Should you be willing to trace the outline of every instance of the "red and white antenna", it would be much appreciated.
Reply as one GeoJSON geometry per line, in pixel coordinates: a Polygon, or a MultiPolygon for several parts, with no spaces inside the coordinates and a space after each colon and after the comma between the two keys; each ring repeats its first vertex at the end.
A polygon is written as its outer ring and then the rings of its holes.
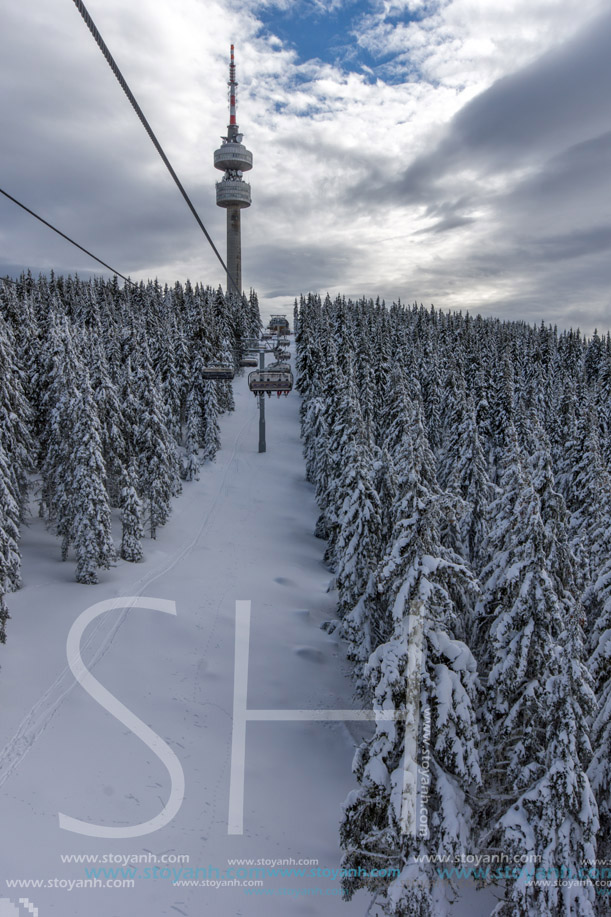
{"type": "Polygon", "coordinates": [[[229,111],[230,119],[227,129],[227,136],[221,137],[221,147],[214,152],[214,167],[225,173],[222,180],[216,184],[216,204],[227,210],[227,289],[231,286],[238,291],[242,291],[241,266],[241,210],[251,206],[251,185],[243,180],[243,173],[251,169],[253,165],[253,155],[243,144],[243,138],[238,128],[236,114],[237,85],[233,43],[230,50],[229,83],[229,111]]]}
{"type": "Polygon", "coordinates": [[[229,70],[229,80],[228,84],[229,90],[229,105],[230,119],[229,126],[237,129],[236,112],[236,106],[237,88],[238,84],[236,80],[236,71],[234,57],[234,46],[232,43],[229,70]]]}

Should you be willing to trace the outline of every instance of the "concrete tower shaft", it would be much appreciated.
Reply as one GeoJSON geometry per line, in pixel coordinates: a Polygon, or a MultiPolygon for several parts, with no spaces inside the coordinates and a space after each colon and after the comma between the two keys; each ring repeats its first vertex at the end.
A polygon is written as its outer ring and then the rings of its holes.
{"type": "Polygon", "coordinates": [[[242,173],[251,169],[253,165],[253,154],[243,145],[236,118],[237,100],[237,86],[234,53],[234,46],[231,45],[228,88],[229,88],[229,122],[226,136],[221,138],[221,147],[214,152],[214,166],[224,172],[223,179],[216,184],[216,204],[227,210],[227,257],[226,262],[228,271],[227,288],[232,289],[232,280],[236,289],[242,291],[241,264],[241,219],[240,210],[251,206],[251,186],[243,180],[242,173]]]}

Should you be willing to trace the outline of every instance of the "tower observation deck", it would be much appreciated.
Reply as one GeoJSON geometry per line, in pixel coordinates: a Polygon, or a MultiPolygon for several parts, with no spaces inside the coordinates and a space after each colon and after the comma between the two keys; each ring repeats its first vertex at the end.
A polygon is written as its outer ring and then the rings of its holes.
{"type": "Polygon", "coordinates": [[[216,185],[216,205],[225,208],[227,213],[227,255],[226,262],[228,271],[227,290],[242,290],[241,263],[241,209],[251,206],[251,185],[243,180],[243,173],[253,167],[253,155],[242,143],[242,136],[236,122],[237,83],[234,56],[234,47],[232,44],[229,71],[229,122],[226,136],[222,137],[221,147],[214,152],[214,166],[224,172],[224,176],[216,185]]]}

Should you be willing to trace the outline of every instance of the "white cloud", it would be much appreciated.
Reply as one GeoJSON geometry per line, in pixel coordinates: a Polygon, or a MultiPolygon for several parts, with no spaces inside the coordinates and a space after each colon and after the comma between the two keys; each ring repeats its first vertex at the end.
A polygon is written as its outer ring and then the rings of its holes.
{"type": "MultiPolygon", "coordinates": [[[[580,195],[567,193],[568,175],[578,185],[588,150],[569,151],[599,134],[602,102],[581,116],[575,96],[563,123],[562,106],[549,105],[546,118],[531,109],[532,123],[514,117],[525,154],[518,155],[506,122],[495,134],[487,98],[496,99],[496,81],[525,71],[524,90],[528,93],[528,67],[575,36],[606,4],[590,0],[458,0],[433,4],[411,0],[389,0],[364,7],[356,32],[359,46],[371,55],[360,74],[320,60],[303,62],[276,37],[262,32],[257,15],[264,8],[295,8],[282,0],[174,0],[171,4],[157,0],[88,0],[91,13],[221,250],[224,246],[224,212],[215,207],[212,154],[227,121],[226,81],[229,43],[235,42],[240,86],[238,120],[256,160],[250,179],[254,206],[243,214],[244,282],[285,302],[307,288],[436,302],[441,307],[477,305],[509,314],[508,300],[519,294],[539,316],[558,319],[558,285],[564,290],[563,315],[574,314],[584,285],[590,298],[588,325],[608,305],[607,282],[600,255],[584,255],[584,245],[604,245],[604,210],[593,186],[580,195]],[[415,162],[420,170],[422,195],[406,197],[406,178],[415,162]],[[451,143],[459,147],[466,129],[473,142],[462,146],[461,161],[453,162],[451,143]],[[555,244],[572,255],[550,268],[555,244]],[[576,218],[581,237],[570,237],[570,217],[576,218]],[[424,176],[429,160],[440,174],[424,176]],[[533,209],[532,200],[545,200],[545,208],[533,209]],[[418,21],[405,23],[405,12],[417,15],[418,21]]],[[[2,103],[4,186],[122,271],[172,282],[177,277],[220,283],[221,271],[75,9],[63,0],[34,0],[5,8],[0,43],[0,75],[6,88],[2,103]]],[[[5,264],[84,269],[85,260],[0,201],[0,226],[5,264]]]]}

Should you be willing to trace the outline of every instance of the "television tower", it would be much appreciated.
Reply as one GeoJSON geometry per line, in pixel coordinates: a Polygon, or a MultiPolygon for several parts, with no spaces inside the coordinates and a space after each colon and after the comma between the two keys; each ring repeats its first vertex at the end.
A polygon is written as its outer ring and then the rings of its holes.
{"type": "Polygon", "coordinates": [[[251,206],[251,192],[250,185],[242,179],[243,172],[250,170],[253,164],[253,155],[242,143],[243,136],[239,131],[236,121],[236,105],[237,87],[234,57],[234,46],[232,43],[229,71],[229,122],[226,136],[222,137],[221,147],[214,152],[214,166],[225,173],[222,180],[216,183],[216,205],[227,210],[227,288],[229,292],[242,292],[241,261],[241,209],[251,206]]]}

